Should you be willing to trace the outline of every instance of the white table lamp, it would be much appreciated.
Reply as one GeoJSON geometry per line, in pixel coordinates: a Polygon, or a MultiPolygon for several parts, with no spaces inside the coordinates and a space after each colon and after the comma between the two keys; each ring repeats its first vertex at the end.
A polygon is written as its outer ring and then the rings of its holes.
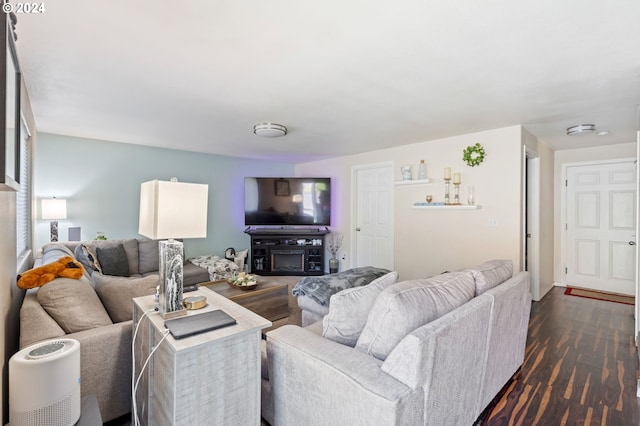
{"type": "Polygon", "coordinates": [[[173,238],[204,238],[207,234],[208,185],[177,182],[173,177],[171,181],[152,180],[141,184],[139,228],[139,233],[153,239],[169,239],[159,242],[160,273],[159,311],[165,318],[180,315],[187,312],[182,305],[183,283],[183,244],[173,238]]]}
{"type": "Polygon", "coordinates": [[[60,199],[56,199],[55,197],[51,199],[43,199],[41,204],[42,208],[42,219],[47,220],[51,220],[50,225],[50,241],[54,242],[58,240],[58,219],[67,219],[66,200],[60,199]]]}

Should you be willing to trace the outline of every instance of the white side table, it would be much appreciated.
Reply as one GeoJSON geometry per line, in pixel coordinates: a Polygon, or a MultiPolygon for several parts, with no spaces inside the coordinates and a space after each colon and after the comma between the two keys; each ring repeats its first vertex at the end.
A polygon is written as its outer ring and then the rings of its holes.
{"type": "MultiPolygon", "coordinates": [[[[207,297],[207,306],[199,310],[189,311],[187,315],[196,315],[219,308],[238,321],[235,325],[177,340],[170,335],[160,344],[142,374],[136,395],[138,417],[141,425],[205,425],[209,424],[242,425],[260,425],[260,352],[261,330],[271,326],[271,322],[216,293],[202,286],[196,291],[188,293],[188,297],[201,295],[207,297]]],[[[153,313],[142,319],[134,344],[134,372],[136,380],[152,347],[162,340],[165,320],[157,313],[153,313]]],[[[133,299],[134,307],[133,317],[134,328],[144,313],[154,309],[155,304],[153,295],[133,299]]]]}

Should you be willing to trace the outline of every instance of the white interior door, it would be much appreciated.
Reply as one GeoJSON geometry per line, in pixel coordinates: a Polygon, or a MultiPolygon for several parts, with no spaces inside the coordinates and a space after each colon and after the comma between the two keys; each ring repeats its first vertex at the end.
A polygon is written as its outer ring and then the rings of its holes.
{"type": "Polygon", "coordinates": [[[361,266],[372,266],[394,270],[393,199],[393,163],[387,163],[376,165],[353,167],[353,185],[354,225],[354,241],[352,255],[356,267],[361,266]]]}
{"type": "Polygon", "coordinates": [[[636,192],[636,174],[633,160],[630,161],[567,167],[567,217],[566,227],[567,237],[566,256],[567,260],[565,281],[567,285],[604,291],[631,295],[635,295],[635,279],[636,261],[635,254],[636,192]]]}

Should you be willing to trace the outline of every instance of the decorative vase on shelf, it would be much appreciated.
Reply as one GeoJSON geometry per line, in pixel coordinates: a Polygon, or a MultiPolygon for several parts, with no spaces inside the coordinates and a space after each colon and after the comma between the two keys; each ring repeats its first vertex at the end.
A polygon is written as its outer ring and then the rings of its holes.
{"type": "Polygon", "coordinates": [[[339,261],[337,258],[333,257],[329,259],[329,269],[330,273],[337,273],[338,271],[339,265],[339,261]]]}
{"type": "Polygon", "coordinates": [[[418,178],[419,180],[423,180],[427,179],[427,169],[426,164],[424,160],[420,160],[420,163],[418,169],[418,178]]]}

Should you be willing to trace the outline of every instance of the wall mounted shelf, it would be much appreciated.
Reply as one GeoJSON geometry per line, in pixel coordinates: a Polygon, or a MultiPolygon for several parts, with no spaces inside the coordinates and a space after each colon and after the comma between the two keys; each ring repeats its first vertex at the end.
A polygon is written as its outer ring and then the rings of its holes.
{"type": "Polygon", "coordinates": [[[427,206],[415,205],[411,207],[414,209],[426,209],[424,210],[433,209],[458,210],[474,210],[481,209],[481,206],[477,205],[447,205],[427,206]]]}
{"type": "Polygon", "coordinates": [[[398,186],[417,185],[424,184],[433,183],[433,179],[414,179],[412,180],[406,180],[396,181],[395,180],[394,185],[398,186]]]}

